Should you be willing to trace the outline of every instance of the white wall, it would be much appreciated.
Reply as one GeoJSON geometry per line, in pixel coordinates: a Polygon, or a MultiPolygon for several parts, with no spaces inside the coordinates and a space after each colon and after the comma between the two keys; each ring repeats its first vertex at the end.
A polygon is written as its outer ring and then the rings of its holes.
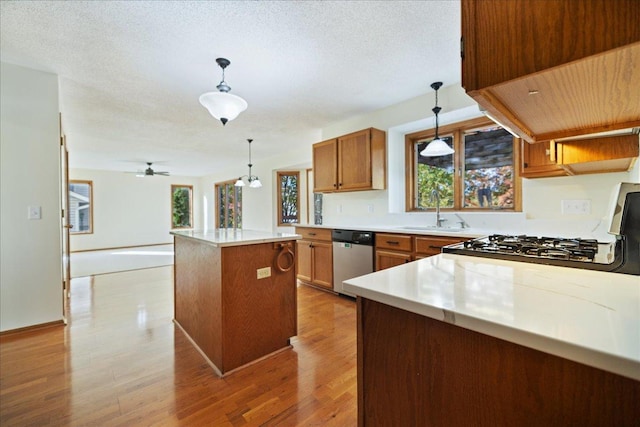
{"type": "Polygon", "coordinates": [[[171,229],[171,185],[193,185],[193,196],[194,228],[202,228],[202,211],[200,187],[200,178],[175,176],[157,176],[141,178],[122,172],[80,169],[70,169],[70,180],[88,180],[93,182],[93,233],[71,235],[70,247],[72,251],[79,251],[154,244],[172,243],[173,239],[169,233],[171,229]]]}
{"type": "Polygon", "coordinates": [[[4,331],[63,320],[63,296],[62,287],[59,152],[60,141],[58,97],[58,79],[56,75],[37,71],[1,62],[0,78],[1,118],[0,157],[1,161],[0,180],[1,191],[0,240],[0,330],[4,331]],[[27,220],[28,206],[41,206],[42,220],[27,220]]]}

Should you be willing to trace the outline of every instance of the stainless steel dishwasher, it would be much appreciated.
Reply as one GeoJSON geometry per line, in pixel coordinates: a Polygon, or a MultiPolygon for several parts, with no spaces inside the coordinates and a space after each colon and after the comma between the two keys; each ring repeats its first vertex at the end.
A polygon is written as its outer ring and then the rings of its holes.
{"type": "Polygon", "coordinates": [[[351,230],[335,229],[332,232],[333,250],[333,287],[335,292],[342,294],[355,296],[343,290],[342,281],[374,272],[374,233],[369,231],[361,231],[351,230]]]}

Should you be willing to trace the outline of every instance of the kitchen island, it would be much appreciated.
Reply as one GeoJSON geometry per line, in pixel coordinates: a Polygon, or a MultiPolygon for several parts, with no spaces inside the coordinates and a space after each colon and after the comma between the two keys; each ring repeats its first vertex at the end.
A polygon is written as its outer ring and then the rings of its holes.
{"type": "Polygon", "coordinates": [[[294,234],[276,233],[230,229],[217,229],[206,232],[190,231],[173,231],[175,256],[174,271],[174,322],[187,336],[219,376],[226,375],[238,368],[277,352],[290,347],[289,339],[297,334],[297,306],[295,270],[295,242],[300,236],[294,234]]]}
{"type": "Polygon", "coordinates": [[[357,295],[358,317],[358,407],[359,425],[466,425],[637,425],[640,414],[640,277],[636,276],[447,254],[440,255],[345,281],[343,289],[357,295]]]}

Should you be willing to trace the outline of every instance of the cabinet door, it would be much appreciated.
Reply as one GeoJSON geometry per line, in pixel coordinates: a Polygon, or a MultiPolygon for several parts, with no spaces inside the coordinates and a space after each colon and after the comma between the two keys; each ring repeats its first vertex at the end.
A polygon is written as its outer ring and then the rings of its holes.
{"type": "Polygon", "coordinates": [[[628,171],[633,165],[639,154],[639,142],[637,134],[630,134],[569,141],[557,142],[556,146],[558,163],[566,170],[573,174],[578,174],[628,171]]]}
{"type": "Polygon", "coordinates": [[[331,289],[333,288],[333,274],[332,251],[332,243],[312,242],[312,263],[313,275],[311,282],[315,285],[331,289]]]}
{"type": "Polygon", "coordinates": [[[368,129],[338,138],[338,188],[343,191],[360,189],[371,188],[371,155],[370,132],[368,129]]]}
{"type": "Polygon", "coordinates": [[[376,271],[382,270],[407,263],[412,261],[412,257],[410,253],[397,252],[378,250],[376,250],[376,271]]]}
{"type": "Polygon", "coordinates": [[[336,139],[313,144],[313,161],[314,183],[314,192],[328,192],[337,190],[337,172],[338,144],[336,139]]]}
{"type": "Polygon", "coordinates": [[[312,252],[311,241],[299,240],[297,243],[297,268],[297,278],[303,281],[311,282],[312,278],[312,252]]]}
{"type": "Polygon", "coordinates": [[[554,161],[551,158],[551,142],[531,144],[521,140],[522,154],[522,169],[521,176],[527,178],[562,176],[567,175],[567,172],[554,161]]]}

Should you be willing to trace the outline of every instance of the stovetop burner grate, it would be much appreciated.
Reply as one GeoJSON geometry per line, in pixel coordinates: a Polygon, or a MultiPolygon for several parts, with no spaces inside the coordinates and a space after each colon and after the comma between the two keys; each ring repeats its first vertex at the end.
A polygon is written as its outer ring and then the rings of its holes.
{"type": "Polygon", "coordinates": [[[506,235],[494,234],[484,238],[471,240],[463,243],[463,248],[471,252],[483,252],[495,254],[521,255],[528,257],[545,258],[584,262],[593,262],[598,252],[599,242],[593,239],[542,237],[522,235],[506,235]]]}

